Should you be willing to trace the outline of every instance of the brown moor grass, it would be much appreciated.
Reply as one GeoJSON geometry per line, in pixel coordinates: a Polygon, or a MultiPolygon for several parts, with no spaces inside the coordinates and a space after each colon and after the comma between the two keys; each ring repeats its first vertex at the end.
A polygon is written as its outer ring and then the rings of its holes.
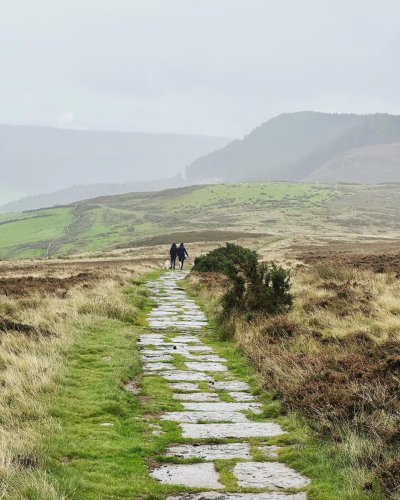
{"type": "MultiPolygon", "coordinates": [[[[299,266],[293,273],[293,290],[296,296],[293,310],[286,315],[273,316],[257,315],[250,318],[235,314],[220,325],[221,337],[233,337],[262,376],[265,387],[281,400],[283,412],[294,412],[306,418],[313,429],[347,454],[355,468],[372,470],[388,497],[394,497],[400,493],[400,469],[399,465],[400,431],[400,282],[395,273],[375,273],[371,270],[356,269],[341,264],[314,263],[311,267],[299,266]]],[[[214,297],[213,311],[218,317],[220,310],[219,299],[224,292],[227,283],[215,273],[199,273],[191,276],[190,281],[203,293],[214,297]]]]}

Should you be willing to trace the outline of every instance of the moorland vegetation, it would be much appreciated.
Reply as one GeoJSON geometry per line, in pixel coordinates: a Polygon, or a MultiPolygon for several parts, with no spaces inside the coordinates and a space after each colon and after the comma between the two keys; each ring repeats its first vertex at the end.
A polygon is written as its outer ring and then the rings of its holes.
{"type": "MultiPolygon", "coordinates": [[[[189,278],[189,287],[199,298],[217,323],[221,338],[235,342],[257,370],[262,378],[264,387],[273,394],[281,410],[288,415],[295,415],[332,446],[332,454],[342,459],[348,469],[348,498],[355,498],[361,491],[366,496],[378,491],[378,498],[398,498],[400,491],[400,399],[400,284],[395,268],[385,270],[364,264],[359,268],[327,258],[314,258],[311,265],[298,264],[292,271],[293,292],[295,299],[292,307],[278,312],[261,308],[251,314],[238,303],[225,315],[226,296],[232,289],[231,280],[227,279],[225,269],[235,265],[229,252],[222,248],[214,251],[199,260],[189,278]],[[219,262],[214,266],[216,254],[219,262]]],[[[236,264],[236,271],[243,278],[245,288],[252,288],[246,277],[246,270],[236,264]]],[[[248,252],[243,249],[240,254],[248,252]]]]}

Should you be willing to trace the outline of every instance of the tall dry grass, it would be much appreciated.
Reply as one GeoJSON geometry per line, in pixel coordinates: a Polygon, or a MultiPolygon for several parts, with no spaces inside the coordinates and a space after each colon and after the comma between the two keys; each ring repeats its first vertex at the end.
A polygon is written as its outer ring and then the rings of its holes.
{"type": "MultiPolygon", "coordinates": [[[[281,399],[284,412],[295,412],[307,418],[312,427],[346,454],[361,478],[366,471],[372,471],[389,498],[400,494],[400,280],[393,274],[377,274],[368,270],[359,270],[343,265],[321,263],[310,267],[300,266],[293,272],[294,307],[288,314],[275,316],[258,315],[250,318],[235,314],[220,324],[222,338],[233,337],[262,376],[265,386],[281,399]]],[[[190,277],[191,284],[205,298],[212,296],[211,310],[217,317],[221,309],[220,301],[227,284],[216,275],[199,273],[190,277]]]]}

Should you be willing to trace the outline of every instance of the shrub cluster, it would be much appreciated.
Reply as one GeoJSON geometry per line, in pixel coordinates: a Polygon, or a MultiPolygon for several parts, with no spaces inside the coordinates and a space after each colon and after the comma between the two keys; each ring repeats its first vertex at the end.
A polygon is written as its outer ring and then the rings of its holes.
{"type": "Polygon", "coordinates": [[[221,247],[195,259],[193,271],[202,272],[220,272],[225,274],[229,280],[231,286],[223,298],[223,309],[225,314],[229,314],[234,310],[250,313],[255,312],[262,312],[268,314],[276,314],[286,312],[293,305],[293,296],[290,292],[291,287],[290,278],[290,271],[285,269],[273,262],[269,263],[260,263],[256,252],[235,244],[227,243],[225,247],[221,247]]]}

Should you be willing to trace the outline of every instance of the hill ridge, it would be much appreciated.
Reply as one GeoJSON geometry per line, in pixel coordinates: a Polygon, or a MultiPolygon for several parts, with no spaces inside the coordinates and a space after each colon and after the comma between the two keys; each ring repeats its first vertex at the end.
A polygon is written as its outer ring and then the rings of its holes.
{"type": "MultiPolygon", "coordinates": [[[[236,140],[222,148],[196,160],[186,168],[186,177],[189,182],[199,182],[209,179],[230,182],[253,180],[276,180],[299,181],[305,180],[312,172],[322,167],[338,155],[356,147],[366,147],[376,144],[400,143],[400,116],[381,113],[360,115],[345,113],[332,114],[313,111],[302,111],[294,113],[284,113],[260,125],[240,140],[236,140]]],[[[368,171],[364,177],[360,177],[357,182],[368,182],[368,171]]],[[[339,182],[347,179],[335,177],[329,182],[339,182]]],[[[400,174],[392,180],[400,181],[400,174]]],[[[383,166],[376,163],[377,168],[383,166]]],[[[383,181],[387,180],[383,175],[383,181]]]]}

